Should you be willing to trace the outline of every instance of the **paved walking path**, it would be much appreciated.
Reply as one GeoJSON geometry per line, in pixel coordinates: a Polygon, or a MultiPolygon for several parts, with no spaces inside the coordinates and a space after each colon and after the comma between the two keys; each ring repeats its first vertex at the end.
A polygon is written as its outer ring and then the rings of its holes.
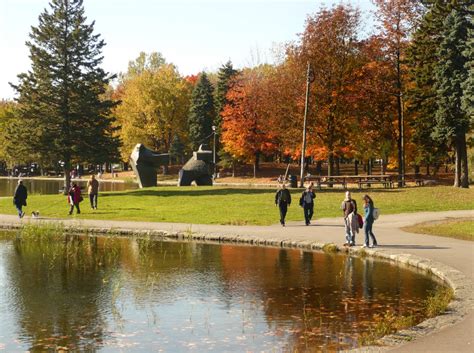
{"type": "MultiPolygon", "coordinates": [[[[409,343],[389,349],[394,352],[474,352],[474,295],[471,290],[474,282],[474,242],[434,236],[406,233],[399,228],[417,223],[462,217],[474,219],[474,209],[465,211],[427,212],[393,215],[382,215],[373,228],[380,246],[372,252],[376,255],[385,254],[385,256],[396,255],[402,257],[416,256],[443,264],[461,272],[451,271],[454,277],[464,277],[464,284],[459,288],[461,292],[466,286],[469,293],[463,302],[465,310],[460,313],[464,317],[442,321],[436,325],[446,326],[427,336],[420,337],[409,343]],[[456,323],[449,325],[449,320],[456,323]]],[[[48,219],[48,221],[61,221],[65,226],[122,230],[179,232],[189,234],[206,234],[211,239],[221,239],[245,241],[250,239],[288,245],[299,243],[334,243],[340,245],[344,242],[344,229],[340,218],[317,219],[311,226],[305,226],[303,222],[290,222],[285,228],[279,225],[265,226],[231,226],[167,223],[89,220],[74,218],[66,219],[48,219]]],[[[0,226],[4,227],[23,223],[45,221],[26,217],[21,220],[14,216],[0,214],[0,226]]],[[[356,240],[357,244],[362,245],[364,235],[360,232],[356,240]]],[[[441,270],[449,272],[451,270],[447,267],[441,270]]]]}

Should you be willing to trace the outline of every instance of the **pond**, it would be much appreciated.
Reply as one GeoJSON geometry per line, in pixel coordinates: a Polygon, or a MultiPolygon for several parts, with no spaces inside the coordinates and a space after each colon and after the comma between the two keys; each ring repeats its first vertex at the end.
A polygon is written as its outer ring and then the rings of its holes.
{"type": "MultiPolygon", "coordinates": [[[[64,185],[64,181],[59,179],[22,179],[24,184],[27,188],[29,193],[36,194],[58,194],[64,185]]],[[[134,189],[138,189],[138,184],[134,183],[129,183],[104,181],[100,181],[100,191],[120,191],[134,189]]],[[[18,182],[18,178],[0,178],[0,196],[12,196],[16,187],[18,182]]],[[[84,190],[86,190],[87,180],[89,179],[84,179],[80,180],[73,180],[84,190]]]]}
{"type": "Polygon", "coordinates": [[[61,230],[27,229],[21,233],[0,233],[0,348],[8,352],[70,350],[106,352],[190,352],[234,352],[257,351],[271,352],[292,351],[305,352],[334,351],[358,346],[358,338],[366,332],[376,317],[388,312],[400,315],[413,315],[417,322],[423,320],[422,305],[429,293],[443,285],[428,276],[384,262],[371,259],[289,249],[167,241],[153,241],[149,239],[63,235],[61,230]]]}

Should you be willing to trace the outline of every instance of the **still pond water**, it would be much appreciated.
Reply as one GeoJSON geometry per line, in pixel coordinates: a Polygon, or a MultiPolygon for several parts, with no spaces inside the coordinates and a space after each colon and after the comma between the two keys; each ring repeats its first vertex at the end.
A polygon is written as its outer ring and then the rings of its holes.
{"type": "Polygon", "coordinates": [[[21,236],[14,233],[0,233],[0,349],[9,352],[39,352],[60,350],[64,347],[74,351],[105,352],[305,352],[332,351],[358,346],[358,336],[367,330],[375,316],[387,311],[405,315],[414,314],[420,322],[422,301],[441,284],[422,274],[371,259],[285,249],[166,241],[152,241],[145,239],[63,236],[25,230],[21,236]]]}
{"type": "MultiPolygon", "coordinates": [[[[56,179],[50,180],[22,179],[24,184],[27,188],[29,193],[34,194],[58,194],[64,185],[64,181],[56,179]]],[[[134,189],[138,188],[138,184],[134,183],[108,182],[106,181],[100,181],[99,191],[120,191],[134,189]]],[[[16,187],[18,182],[18,178],[0,178],[0,196],[13,196],[16,187]]],[[[86,190],[87,178],[80,180],[74,180],[84,191],[86,190]]]]}

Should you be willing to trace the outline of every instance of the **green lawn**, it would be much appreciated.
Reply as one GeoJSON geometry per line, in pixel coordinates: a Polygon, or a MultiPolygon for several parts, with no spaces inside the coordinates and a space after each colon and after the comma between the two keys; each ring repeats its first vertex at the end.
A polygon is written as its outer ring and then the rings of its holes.
{"type": "MultiPolygon", "coordinates": [[[[214,187],[156,187],[141,190],[101,193],[99,197],[99,210],[91,210],[86,194],[81,204],[82,212],[77,218],[168,222],[177,222],[211,224],[253,224],[266,225],[279,222],[278,210],[274,203],[274,189],[214,187]]],[[[369,193],[383,214],[388,214],[408,212],[474,209],[474,189],[458,189],[451,187],[438,186],[387,190],[382,189],[354,191],[353,196],[360,205],[363,194],[369,193]]],[[[42,216],[67,218],[68,206],[65,195],[30,195],[25,210],[27,214],[38,210],[42,216]]],[[[315,218],[341,216],[339,207],[344,197],[344,190],[338,189],[317,192],[315,211],[315,218]]],[[[292,190],[293,201],[286,220],[302,220],[303,215],[298,203],[300,191],[292,190]]],[[[16,214],[11,198],[1,198],[0,203],[0,214],[16,214]]]]}
{"type": "Polygon", "coordinates": [[[404,230],[415,233],[428,234],[440,236],[450,237],[458,239],[474,241],[474,220],[456,219],[454,220],[450,220],[445,222],[437,223],[429,222],[431,223],[423,223],[415,225],[411,227],[405,227],[404,230]]]}

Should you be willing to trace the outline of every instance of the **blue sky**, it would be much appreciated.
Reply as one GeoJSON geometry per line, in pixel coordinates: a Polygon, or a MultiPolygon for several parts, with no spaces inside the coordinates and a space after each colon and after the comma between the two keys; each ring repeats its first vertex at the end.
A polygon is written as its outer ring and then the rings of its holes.
{"type": "MultiPolygon", "coordinates": [[[[88,21],[96,20],[95,31],[100,34],[107,44],[104,50],[104,69],[114,73],[126,71],[128,62],[136,58],[140,51],[150,52],[155,51],[161,52],[168,62],[174,63],[183,75],[195,74],[203,70],[215,71],[230,58],[237,68],[273,61],[272,49],[283,43],[297,39],[297,34],[303,32],[306,15],[314,13],[322,6],[329,6],[337,1],[281,0],[173,0],[83,0],[88,21]]],[[[7,82],[16,82],[16,74],[27,71],[29,66],[28,50],[24,44],[27,39],[32,25],[37,26],[38,16],[48,5],[48,0],[0,0],[0,98],[12,98],[14,93],[7,82]]],[[[369,0],[353,0],[347,2],[358,7],[364,12],[363,18],[369,17],[369,12],[373,7],[369,0]]]]}

